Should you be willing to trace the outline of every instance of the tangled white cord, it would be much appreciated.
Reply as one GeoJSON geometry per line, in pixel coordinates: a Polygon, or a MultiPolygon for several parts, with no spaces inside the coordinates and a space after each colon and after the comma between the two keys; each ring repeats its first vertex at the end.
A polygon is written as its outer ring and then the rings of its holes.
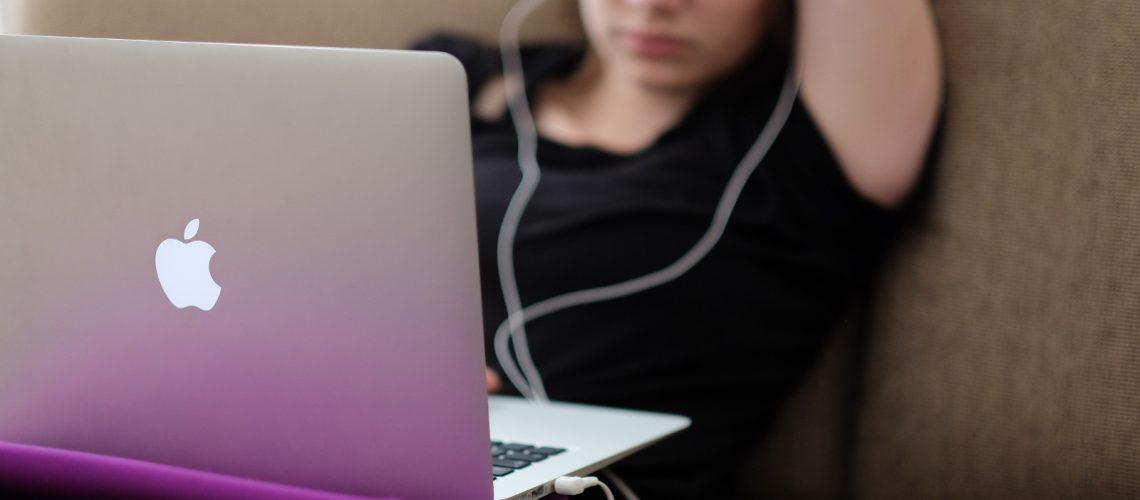
{"type": "Polygon", "coordinates": [[[527,399],[540,403],[549,401],[541,376],[530,354],[525,326],[527,322],[573,307],[625,297],[668,283],[689,271],[707,255],[722,237],[745,184],[767,154],[789,117],[799,90],[799,74],[794,64],[789,67],[777,102],[769,119],[754,142],[733,172],[716,207],[710,226],[697,242],[675,262],[660,270],[619,283],[562,294],[525,307],[522,305],[515,274],[513,245],[521,218],[539,183],[541,172],[537,159],[537,129],[529,107],[519,45],[519,34],[523,22],[546,0],[521,0],[509,10],[501,25],[499,34],[508,108],[516,130],[518,145],[518,158],[522,179],[507,207],[497,240],[497,258],[500,282],[508,315],[496,330],[493,341],[495,355],[508,380],[527,399]],[[512,359],[510,347],[514,348],[517,368],[512,359]]]}

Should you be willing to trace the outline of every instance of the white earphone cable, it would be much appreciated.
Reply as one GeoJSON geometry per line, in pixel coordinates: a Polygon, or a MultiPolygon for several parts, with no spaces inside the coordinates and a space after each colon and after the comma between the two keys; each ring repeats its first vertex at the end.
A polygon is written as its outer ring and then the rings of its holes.
{"type": "Polygon", "coordinates": [[[547,401],[547,397],[530,354],[525,331],[525,317],[515,275],[513,247],[520,220],[530,199],[537,188],[541,175],[537,160],[537,132],[532,114],[529,108],[525,82],[523,77],[519,36],[523,22],[546,0],[521,0],[508,11],[500,27],[500,47],[509,109],[517,134],[518,160],[522,174],[522,179],[511,199],[505,213],[497,241],[497,260],[500,282],[508,315],[504,323],[508,324],[517,357],[525,375],[519,373],[513,363],[504,363],[510,360],[510,354],[496,347],[496,355],[509,381],[529,400],[547,401]]]}
{"type": "Polygon", "coordinates": [[[496,357],[507,378],[522,395],[535,402],[548,402],[543,382],[530,354],[525,327],[527,322],[573,307],[625,297],[668,283],[689,271],[707,255],[722,237],[745,184],[764,158],[787,122],[799,91],[799,74],[795,65],[791,64],[772,114],[759,135],[733,172],[716,207],[710,226],[693,247],[671,265],[643,276],[615,284],[562,294],[522,308],[514,269],[513,244],[523,212],[538,186],[541,170],[537,160],[537,131],[528,103],[518,38],[522,22],[546,0],[521,0],[506,15],[500,29],[500,41],[508,98],[507,103],[517,133],[518,143],[518,159],[523,178],[511,199],[504,217],[497,241],[499,275],[508,315],[495,332],[493,343],[496,357]],[[518,360],[518,368],[512,362],[510,350],[511,345],[518,360]]]}

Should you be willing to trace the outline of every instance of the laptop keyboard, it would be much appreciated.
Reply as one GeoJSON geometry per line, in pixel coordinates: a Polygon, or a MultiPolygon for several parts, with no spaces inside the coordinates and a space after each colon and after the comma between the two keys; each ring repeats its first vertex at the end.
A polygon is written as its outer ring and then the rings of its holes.
{"type": "Polygon", "coordinates": [[[527,467],[533,463],[542,461],[551,456],[565,452],[565,449],[546,446],[540,447],[532,445],[514,442],[510,443],[505,443],[497,441],[491,441],[492,471],[493,479],[508,475],[519,469],[527,467]]]}

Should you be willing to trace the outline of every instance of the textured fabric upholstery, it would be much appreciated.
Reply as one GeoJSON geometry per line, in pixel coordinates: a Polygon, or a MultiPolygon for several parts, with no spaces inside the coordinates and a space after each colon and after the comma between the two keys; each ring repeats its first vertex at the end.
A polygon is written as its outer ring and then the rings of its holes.
{"type": "MultiPolygon", "coordinates": [[[[1140,4],[1133,0],[933,0],[945,45],[950,93],[945,141],[929,209],[894,253],[873,302],[866,336],[838,335],[800,393],[790,401],[769,442],[758,453],[744,482],[755,495],[774,498],[1140,498],[1140,4]]],[[[10,24],[25,32],[63,35],[397,48],[429,30],[448,29],[492,39],[510,0],[2,0],[10,24]]],[[[580,38],[571,0],[552,0],[529,26],[529,37],[580,38]]]]}
{"type": "Polygon", "coordinates": [[[1009,0],[940,0],[935,3],[944,43],[950,82],[949,121],[932,204],[924,222],[895,253],[875,304],[853,460],[856,498],[874,499],[1140,498],[1140,4],[1133,0],[1009,0]]]}
{"type": "MultiPolygon", "coordinates": [[[[493,41],[504,13],[514,2],[510,0],[77,0],[0,0],[8,4],[7,9],[20,18],[15,24],[18,31],[34,34],[193,41],[284,44],[379,48],[402,48],[415,38],[431,31],[445,30],[473,35],[493,41]]],[[[544,5],[528,23],[523,38],[580,38],[580,28],[574,15],[576,2],[554,0],[544,5]]]]}
{"type": "Polygon", "coordinates": [[[818,365],[788,402],[775,423],[771,434],[741,471],[741,491],[745,498],[795,500],[843,498],[847,496],[850,470],[848,453],[854,412],[852,405],[853,392],[851,385],[857,360],[852,351],[858,324],[852,319],[842,324],[827,345],[818,365]]]}

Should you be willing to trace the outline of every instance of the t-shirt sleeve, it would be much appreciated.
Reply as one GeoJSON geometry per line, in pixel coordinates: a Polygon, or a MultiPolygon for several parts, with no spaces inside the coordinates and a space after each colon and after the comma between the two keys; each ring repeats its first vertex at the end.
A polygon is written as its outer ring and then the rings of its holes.
{"type": "Polygon", "coordinates": [[[469,97],[472,99],[490,77],[499,73],[501,64],[494,49],[473,39],[446,33],[435,33],[419,39],[410,45],[411,50],[433,51],[447,53],[457,58],[464,67],[467,77],[469,97]]]}
{"type": "MultiPolygon", "coordinates": [[[[772,153],[785,160],[776,163],[768,174],[779,188],[782,211],[789,230],[810,243],[807,247],[817,249],[826,254],[820,256],[836,263],[847,261],[846,269],[858,268],[871,262],[893,241],[913,210],[919,189],[906,203],[894,208],[886,208],[863,196],[851,183],[813,117],[802,101],[797,99],[772,153]]],[[[930,165],[924,165],[924,178],[930,165]]]]}
{"type": "Polygon", "coordinates": [[[873,202],[857,191],[843,170],[830,144],[823,135],[814,118],[801,99],[797,99],[781,134],[785,136],[784,144],[794,148],[788,156],[794,160],[787,163],[788,168],[782,177],[789,183],[791,189],[808,194],[807,198],[817,202],[811,204],[822,209],[833,205],[844,212],[835,215],[842,219],[844,214],[853,216],[857,214],[867,219],[890,218],[893,212],[873,202]]]}

